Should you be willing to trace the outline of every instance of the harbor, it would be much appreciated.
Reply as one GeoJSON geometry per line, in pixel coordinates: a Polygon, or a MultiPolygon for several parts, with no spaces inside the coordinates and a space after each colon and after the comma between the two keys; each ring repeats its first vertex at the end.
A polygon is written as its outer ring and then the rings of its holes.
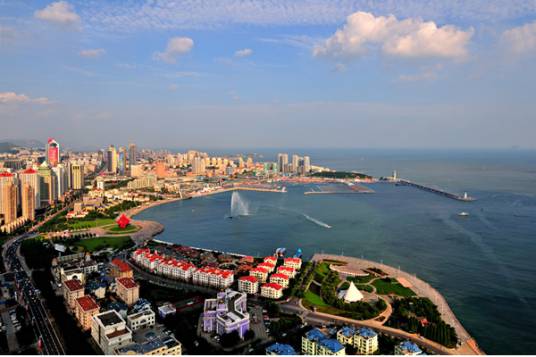
{"type": "Polygon", "coordinates": [[[414,187],[422,190],[440,195],[449,198],[460,201],[466,202],[470,202],[476,199],[470,196],[466,192],[462,195],[457,194],[448,192],[444,190],[420,184],[407,180],[400,179],[396,181],[396,185],[401,185],[414,187]]]}

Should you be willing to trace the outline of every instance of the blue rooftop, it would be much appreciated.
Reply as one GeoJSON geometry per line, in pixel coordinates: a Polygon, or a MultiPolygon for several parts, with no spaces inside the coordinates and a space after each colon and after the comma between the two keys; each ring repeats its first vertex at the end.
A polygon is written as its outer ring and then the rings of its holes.
{"type": "Polygon", "coordinates": [[[422,350],[414,343],[410,341],[403,341],[399,346],[401,349],[407,351],[411,353],[418,353],[416,354],[422,353],[422,350]]]}
{"type": "Polygon", "coordinates": [[[331,351],[333,353],[339,352],[340,350],[344,349],[344,347],[340,342],[335,339],[324,339],[319,341],[319,344],[324,347],[331,351]]]}
{"type": "Polygon", "coordinates": [[[367,338],[372,338],[378,335],[377,334],[374,330],[373,330],[369,328],[360,328],[358,332],[360,336],[367,338]]]}
{"type": "Polygon", "coordinates": [[[321,340],[326,339],[326,336],[317,328],[313,328],[313,329],[307,332],[305,336],[308,340],[314,341],[317,342],[321,340]]]}
{"type": "Polygon", "coordinates": [[[343,326],[339,332],[344,336],[347,337],[352,337],[355,333],[355,328],[354,328],[350,326],[344,326],[344,328],[343,326]]]}
{"type": "Polygon", "coordinates": [[[297,354],[293,347],[287,344],[284,344],[276,343],[266,348],[266,351],[267,355],[268,353],[280,355],[295,355],[297,354]]]}

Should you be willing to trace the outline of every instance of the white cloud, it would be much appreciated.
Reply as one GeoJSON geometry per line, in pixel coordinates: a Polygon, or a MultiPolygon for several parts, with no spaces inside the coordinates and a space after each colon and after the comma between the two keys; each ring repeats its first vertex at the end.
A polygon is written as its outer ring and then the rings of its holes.
{"type": "Polygon", "coordinates": [[[80,17],[74,10],[72,5],[66,1],[59,1],[52,3],[43,9],[39,10],[34,13],[34,16],[39,19],[66,25],[78,24],[80,21],[80,17]]]}
{"type": "Polygon", "coordinates": [[[447,25],[439,27],[432,21],[424,21],[420,19],[410,19],[398,20],[393,15],[387,16],[375,16],[371,13],[357,12],[347,17],[345,25],[322,43],[315,46],[312,53],[316,56],[350,58],[362,56],[371,48],[379,47],[384,54],[391,56],[412,58],[425,57],[434,57],[454,59],[459,59],[467,56],[467,45],[474,32],[472,28],[465,31],[451,25],[447,25]]]}
{"type": "Polygon", "coordinates": [[[158,52],[153,55],[155,59],[163,61],[167,63],[176,63],[177,59],[181,56],[191,51],[194,45],[194,41],[190,38],[186,37],[174,37],[169,40],[165,52],[158,52]]]}
{"type": "Polygon", "coordinates": [[[90,58],[96,58],[100,57],[106,53],[106,51],[105,50],[101,48],[96,48],[98,49],[90,49],[82,50],[78,53],[81,57],[90,58]]]}
{"type": "Polygon", "coordinates": [[[50,104],[49,99],[44,97],[35,98],[31,98],[24,94],[18,94],[14,92],[0,92],[0,104],[8,104],[27,103],[46,104],[50,104]]]}
{"type": "Polygon", "coordinates": [[[251,56],[253,54],[253,50],[249,48],[244,48],[246,49],[237,50],[234,54],[235,57],[240,58],[251,56]]]}
{"type": "Polygon", "coordinates": [[[534,22],[510,29],[504,32],[501,37],[501,41],[503,45],[509,49],[512,53],[516,55],[520,55],[532,53],[536,53],[536,20],[534,22]]]}

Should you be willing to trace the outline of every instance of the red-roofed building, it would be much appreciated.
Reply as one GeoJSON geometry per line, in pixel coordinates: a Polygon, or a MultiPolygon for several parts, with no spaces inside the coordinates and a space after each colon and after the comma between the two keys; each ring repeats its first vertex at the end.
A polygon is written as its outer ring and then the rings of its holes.
{"type": "Polygon", "coordinates": [[[255,277],[262,283],[266,282],[268,275],[268,270],[265,268],[261,267],[258,267],[251,269],[249,273],[251,277],[252,276],[255,277]]]}
{"type": "Polygon", "coordinates": [[[263,259],[263,260],[266,264],[266,262],[271,264],[276,265],[277,263],[277,258],[273,256],[268,256],[263,259]]]}
{"type": "Polygon", "coordinates": [[[74,309],[75,307],[76,299],[80,298],[80,297],[84,296],[84,287],[80,281],[76,279],[66,280],[63,283],[63,295],[65,300],[67,304],[70,309],[74,309]]]}
{"type": "Polygon", "coordinates": [[[258,265],[257,266],[258,268],[262,268],[266,269],[270,273],[274,271],[275,267],[275,264],[269,263],[270,262],[265,262],[258,265]]]}
{"type": "Polygon", "coordinates": [[[299,270],[301,269],[302,261],[300,258],[295,258],[289,257],[291,258],[286,258],[284,259],[284,263],[283,265],[285,266],[294,268],[295,270],[299,270]]]}
{"type": "Polygon", "coordinates": [[[258,292],[258,288],[259,284],[257,278],[253,276],[243,276],[238,279],[238,290],[242,292],[244,292],[248,294],[255,294],[258,292]]]}
{"type": "Polygon", "coordinates": [[[120,259],[116,258],[114,258],[111,263],[111,276],[115,278],[122,278],[126,277],[131,278],[133,277],[133,271],[131,267],[124,261],[120,259]]]}
{"type": "Polygon", "coordinates": [[[78,320],[84,331],[89,330],[91,327],[92,321],[92,317],[99,313],[99,306],[91,296],[86,295],[76,299],[75,307],[75,315],[78,320]]]}
{"type": "Polygon", "coordinates": [[[178,260],[173,258],[164,260],[156,266],[155,271],[159,274],[175,279],[187,281],[192,277],[192,273],[194,272],[196,267],[192,264],[186,261],[178,260]]]}
{"type": "Polygon", "coordinates": [[[192,275],[192,283],[199,285],[204,285],[219,288],[226,288],[232,285],[234,278],[234,273],[229,270],[220,269],[212,267],[203,267],[194,271],[192,275]]]}
{"type": "Polygon", "coordinates": [[[270,276],[270,283],[275,283],[280,285],[284,288],[286,288],[288,287],[290,278],[286,275],[281,273],[275,273],[270,276]]]}
{"type": "Polygon", "coordinates": [[[261,296],[266,298],[275,299],[280,299],[283,295],[283,287],[280,285],[276,283],[266,283],[261,286],[261,296]]]}
{"type": "Polygon", "coordinates": [[[126,277],[128,278],[116,278],[116,292],[117,296],[129,306],[133,305],[139,298],[139,286],[134,279],[126,277]]]}
{"type": "Polygon", "coordinates": [[[296,270],[294,268],[286,266],[281,266],[277,268],[277,272],[280,273],[284,274],[290,277],[290,278],[294,278],[296,274],[296,270]]]}

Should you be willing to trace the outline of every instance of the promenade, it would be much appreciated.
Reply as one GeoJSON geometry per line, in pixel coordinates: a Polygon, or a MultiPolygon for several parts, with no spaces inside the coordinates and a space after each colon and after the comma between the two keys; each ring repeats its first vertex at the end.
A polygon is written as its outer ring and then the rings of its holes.
{"type": "Polygon", "coordinates": [[[390,266],[369,260],[352,257],[328,254],[315,254],[312,259],[313,262],[319,262],[323,260],[333,260],[347,263],[339,268],[335,265],[330,266],[332,270],[337,271],[340,269],[345,272],[354,271],[357,273],[372,267],[379,268],[390,276],[400,279],[403,283],[409,287],[419,296],[428,298],[437,306],[443,320],[447,323],[454,327],[459,338],[461,346],[456,349],[454,354],[467,354],[472,351],[472,354],[484,354],[477,346],[475,341],[465,329],[455,315],[442,295],[429,284],[415,276],[390,266]]]}

